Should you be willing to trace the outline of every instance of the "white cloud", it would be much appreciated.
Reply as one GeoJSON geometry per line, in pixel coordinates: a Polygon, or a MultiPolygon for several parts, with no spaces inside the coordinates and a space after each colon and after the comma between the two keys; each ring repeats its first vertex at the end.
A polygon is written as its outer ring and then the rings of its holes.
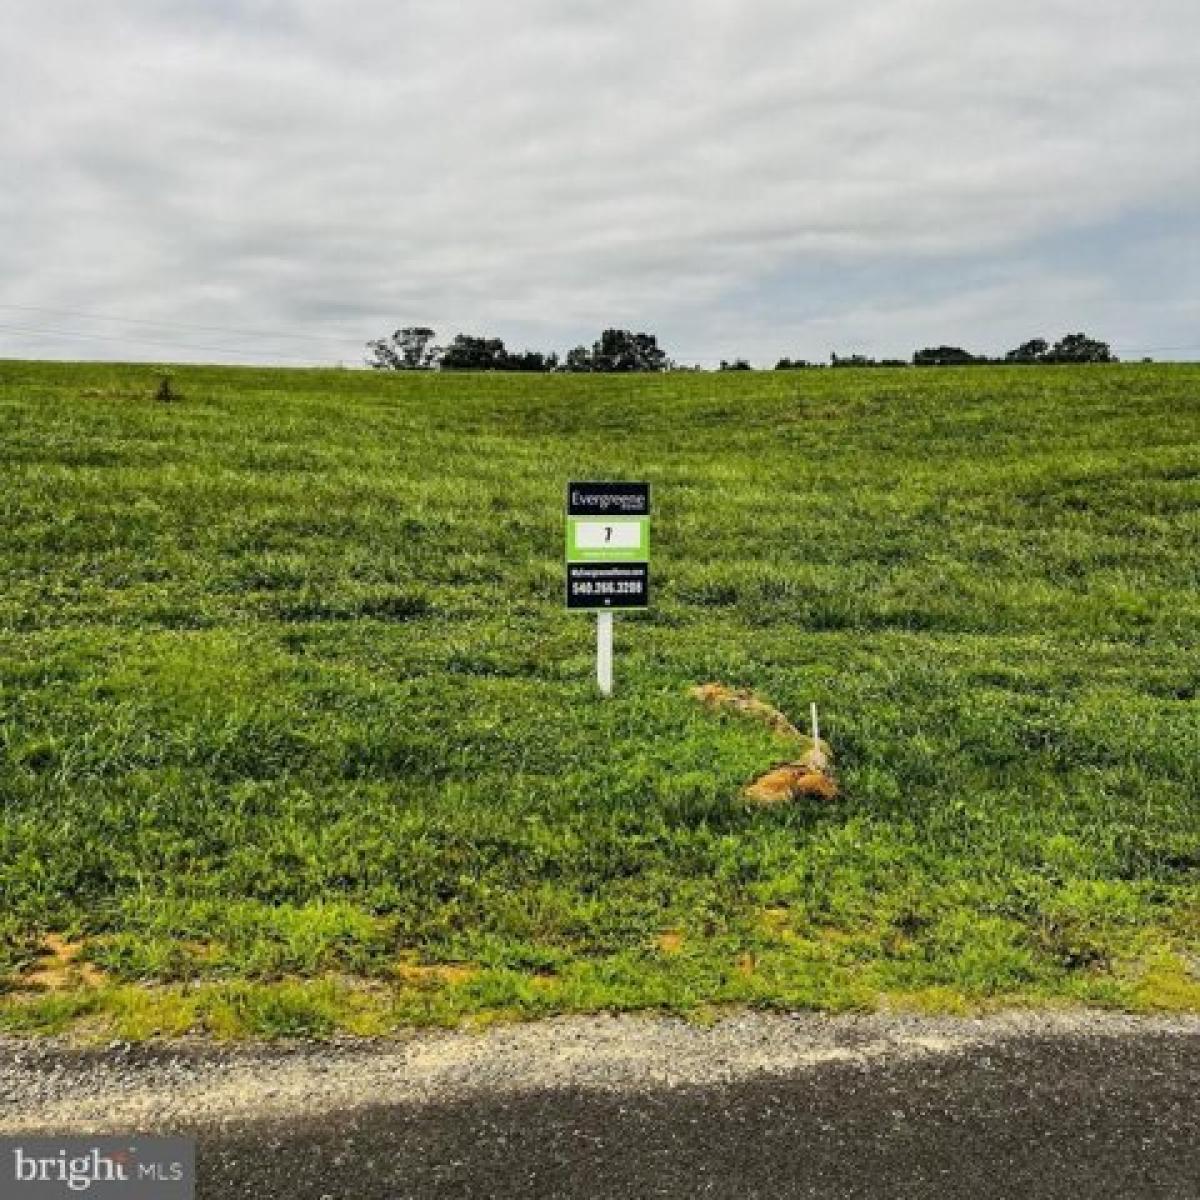
{"type": "Polygon", "coordinates": [[[1049,336],[1083,324],[1125,348],[1200,342],[1193,300],[1200,282],[1200,12],[1192,0],[1008,0],[809,0],[528,1],[504,6],[482,0],[171,3],[53,1],[23,8],[0,47],[0,303],[243,329],[300,329],[328,339],[308,345],[0,309],[0,353],[207,358],[184,344],[229,345],[235,357],[357,359],[364,339],[409,320],[502,334],[512,342],[567,347],[609,322],[655,328],[681,357],[826,353],[853,338],[880,352],[903,353],[929,341],[960,340],[995,350],[1024,317],[1049,336]],[[114,341],[81,342],[9,332],[3,326],[84,332],[114,341]]]}

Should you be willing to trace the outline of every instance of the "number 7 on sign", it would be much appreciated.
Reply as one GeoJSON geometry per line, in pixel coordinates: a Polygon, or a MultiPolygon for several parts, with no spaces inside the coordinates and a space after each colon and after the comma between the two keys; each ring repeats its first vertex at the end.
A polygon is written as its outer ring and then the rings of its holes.
{"type": "Polygon", "coordinates": [[[578,550],[614,549],[636,551],[643,549],[643,538],[644,522],[640,520],[606,522],[582,520],[574,523],[574,545],[578,550]]]}

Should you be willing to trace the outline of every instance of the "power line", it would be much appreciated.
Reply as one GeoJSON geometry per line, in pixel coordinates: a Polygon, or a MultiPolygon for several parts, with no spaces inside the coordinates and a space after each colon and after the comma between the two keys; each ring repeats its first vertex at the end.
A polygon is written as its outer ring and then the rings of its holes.
{"type": "MultiPolygon", "coordinates": [[[[282,338],[310,343],[319,342],[344,348],[365,346],[366,342],[349,336],[342,337],[281,330],[241,329],[223,326],[128,317],[94,312],[0,302],[0,310],[76,317],[89,320],[185,331],[216,332],[243,338],[282,338]]],[[[176,350],[198,350],[231,355],[245,355],[247,350],[195,344],[185,345],[148,339],[137,336],[129,337],[0,325],[0,329],[42,337],[59,337],[77,340],[123,342],[176,350]]],[[[1133,347],[1124,352],[1133,355],[1200,351],[1200,342],[1195,344],[1133,347]]],[[[677,361],[688,360],[697,363],[717,363],[727,356],[717,353],[694,354],[684,350],[675,350],[673,354],[677,361]]],[[[270,351],[270,356],[297,362],[311,363],[314,359],[270,351]]],[[[873,348],[873,344],[867,343],[865,348],[873,348]]]]}
{"type": "Polygon", "coordinates": [[[341,338],[290,331],[276,331],[232,328],[221,326],[162,321],[140,318],[135,318],[75,310],[66,310],[37,306],[0,303],[0,309],[60,316],[70,316],[93,320],[185,330],[226,333],[241,337],[286,338],[307,341],[321,341],[344,346],[358,340],[348,337],[341,338]]]}
{"type": "MultiPolygon", "coordinates": [[[[0,309],[13,311],[75,317],[84,319],[189,331],[226,333],[239,337],[285,338],[310,342],[318,341],[345,347],[352,345],[356,347],[366,346],[366,340],[347,336],[343,338],[292,331],[243,329],[221,326],[125,317],[111,314],[0,302],[0,309]]],[[[680,350],[680,356],[705,362],[718,362],[724,356],[718,353],[695,354],[680,350]]],[[[101,335],[90,335],[97,338],[101,335]]]]}
{"type": "MultiPolygon", "coordinates": [[[[185,344],[157,340],[136,335],[123,336],[0,324],[0,330],[40,337],[60,337],[68,339],[146,345],[175,350],[197,350],[236,355],[248,353],[245,349],[191,343],[185,344]]],[[[314,337],[310,339],[304,334],[271,334],[266,331],[238,331],[231,328],[144,320],[137,320],[138,324],[190,330],[224,332],[248,336],[284,336],[307,340],[326,341],[346,348],[350,340],[314,337]]],[[[119,321],[134,320],[120,317],[105,317],[98,314],[0,303],[0,309],[73,315],[89,319],[119,321]]],[[[695,355],[686,353],[680,356],[694,361],[715,363],[721,361],[721,355],[695,355]]],[[[314,360],[271,350],[269,355],[301,362],[310,362],[314,360]]]]}
{"type": "MultiPolygon", "coordinates": [[[[243,357],[249,352],[244,348],[235,348],[196,344],[183,344],[159,341],[135,336],[131,338],[58,330],[13,326],[0,323],[0,331],[22,334],[45,338],[57,338],[150,346],[177,351],[195,350],[243,357]]],[[[271,356],[309,365],[314,365],[314,359],[271,351],[271,356]]]]}

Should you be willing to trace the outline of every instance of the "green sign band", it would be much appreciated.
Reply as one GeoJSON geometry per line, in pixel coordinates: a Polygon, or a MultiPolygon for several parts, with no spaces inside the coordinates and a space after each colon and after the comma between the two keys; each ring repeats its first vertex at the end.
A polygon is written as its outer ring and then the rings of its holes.
{"type": "Polygon", "coordinates": [[[567,518],[566,535],[566,559],[568,563],[604,562],[609,563],[634,562],[646,563],[649,557],[649,517],[572,516],[567,518]]]}

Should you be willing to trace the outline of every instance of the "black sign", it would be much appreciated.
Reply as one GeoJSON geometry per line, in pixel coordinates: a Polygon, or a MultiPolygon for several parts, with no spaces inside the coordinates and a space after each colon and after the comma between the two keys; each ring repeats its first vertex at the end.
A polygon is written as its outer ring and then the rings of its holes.
{"type": "Polygon", "coordinates": [[[640,483],[573,482],[568,484],[567,501],[567,516],[647,516],[649,512],[649,483],[640,483]]]}
{"type": "Polygon", "coordinates": [[[610,609],[647,608],[649,601],[649,572],[647,563],[622,563],[618,564],[590,563],[584,564],[572,563],[567,565],[567,607],[571,609],[610,609]]]}

